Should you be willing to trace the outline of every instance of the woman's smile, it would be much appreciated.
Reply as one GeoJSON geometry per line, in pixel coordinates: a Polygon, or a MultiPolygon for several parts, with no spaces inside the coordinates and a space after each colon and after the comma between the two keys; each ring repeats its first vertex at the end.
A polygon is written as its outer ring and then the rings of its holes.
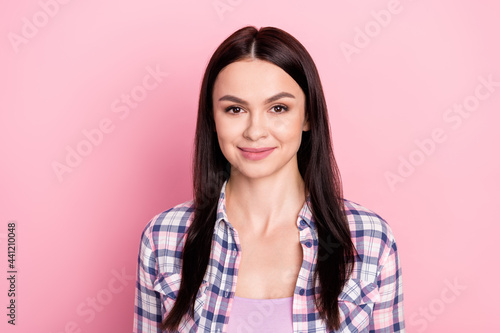
{"type": "Polygon", "coordinates": [[[265,158],[271,154],[275,149],[274,147],[270,148],[243,148],[239,147],[240,150],[242,155],[246,158],[250,160],[260,160],[265,158]]]}

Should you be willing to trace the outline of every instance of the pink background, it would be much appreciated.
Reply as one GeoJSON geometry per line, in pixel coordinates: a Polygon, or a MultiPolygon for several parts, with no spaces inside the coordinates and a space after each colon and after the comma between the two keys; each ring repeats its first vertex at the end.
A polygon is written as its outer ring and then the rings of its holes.
{"type": "Polygon", "coordinates": [[[329,108],[335,154],[343,177],[345,197],[374,210],[388,221],[396,236],[402,262],[407,332],[482,332],[499,329],[497,289],[493,279],[499,271],[492,250],[499,234],[497,206],[499,178],[498,137],[500,86],[483,87],[480,77],[500,83],[499,4],[493,1],[338,1],[334,2],[213,0],[205,1],[73,1],[54,7],[55,0],[10,1],[0,12],[1,31],[0,126],[0,182],[1,332],[128,332],[132,330],[135,273],[140,234],[149,219],[176,204],[191,199],[191,160],[197,102],[202,74],[212,52],[231,32],[246,25],[281,27],[299,39],[310,52],[320,72],[329,108]],[[7,326],[7,265],[6,244],[7,222],[17,220],[17,327],[7,326]],[[66,164],[68,149],[80,149],[85,155],[58,178],[52,164],[66,164]],[[138,102],[126,115],[121,96],[133,92],[138,102]],[[169,74],[148,81],[150,91],[141,87],[149,69],[169,74]],[[449,108],[465,102],[472,111],[460,116],[449,108]],[[104,121],[109,132],[99,137],[95,129],[104,121]],[[83,132],[94,133],[94,143],[90,147],[83,132]],[[98,310],[92,310],[91,301],[96,298],[98,310]],[[391,184],[386,178],[389,173],[396,181],[391,184]],[[341,49],[357,49],[349,55],[341,49]]]}

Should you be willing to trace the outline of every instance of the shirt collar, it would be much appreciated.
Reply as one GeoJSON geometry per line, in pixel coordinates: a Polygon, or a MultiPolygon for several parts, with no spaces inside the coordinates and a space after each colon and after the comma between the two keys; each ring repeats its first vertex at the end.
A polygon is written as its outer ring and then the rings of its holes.
{"type": "MultiPolygon", "coordinates": [[[[300,229],[300,224],[299,224],[301,220],[305,222],[307,226],[313,229],[316,228],[314,219],[312,213],[311,207],[310,194],[308,194],[305,202],[298,215],[299,219],[297,221],[297,225],[300,229]]],[[[217,209],[216,219],[214,231],[218,229],[222,220],[226,223],[228,220],[226,212],[225,199],[225,191],[226,185],[228,180],[225,180],[221,188],[217,209]]]]}

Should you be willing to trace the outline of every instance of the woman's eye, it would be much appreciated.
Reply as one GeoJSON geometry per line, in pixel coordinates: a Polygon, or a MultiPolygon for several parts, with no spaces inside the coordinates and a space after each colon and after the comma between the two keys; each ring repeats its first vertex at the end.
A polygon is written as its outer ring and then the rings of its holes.
{"type": "MultiPolygon", "coordinates": [[[[242,112],[243,111],[242,108],[235,106],[230,106],[225,109],[226,114],[227,113],[238,114],[242,112]]],[[[288,110],[288,107],[287,107],[283,105],[275,105],[277,106],[273,106],[272,108],[275,113],[283,113],[288,110]]]]}
{"type": "Polygon", "coordinates": [[[239,107],[232,106],[227,108],[226,107],[225,111],[228,112],[232,110],[234,112],[231,112],[236,114],[240,112],[241,112],[241,108],[239,107]]]}
{"type": "Polygon", "coordinates": [[[288,110],[288,108],[286,106],[282,105],[277,105],[273,107],[274,111],[278,113],[282,113],[288,110]]]}

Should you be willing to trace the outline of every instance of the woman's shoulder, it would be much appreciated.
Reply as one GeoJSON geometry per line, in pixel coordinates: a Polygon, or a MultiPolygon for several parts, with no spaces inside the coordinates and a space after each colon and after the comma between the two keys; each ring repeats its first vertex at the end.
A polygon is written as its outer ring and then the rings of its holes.
{"type": "Polygon", "coordinates": [[[360,257],[360,261],[356,262],[354,271],[354,275],[363,280],[372,281],[377,275],[380,268],[386,263],[388,258],[397,255],[397,250],[396,241],[391,227],[387,221],[374,211],[362,205],[350,200],[344,199],[346,216],[348,220],[351,234],[351,238],[360,257]]]}
{"type": "Polygon", "coordinates": [[[176,251],[182,245],[184,236],[186,235],[187,230],[191,223],[194,216],[194,200],[189,200],[178,204],[154,216],[144,227],[141,238],[143,242],[149,243],[152,249],[168,249],[176,251]]]}
{"type": "Polygon", "coordinates": [[[387,221],[374,211],[360,204],[350,200],[344,199],[345,212],[348,220],[352,235],[357,238],[364,237],[369,237],[378,239],[384,243],[392,243],[394,240],[394,236],[391,227],[387,221]]]}

